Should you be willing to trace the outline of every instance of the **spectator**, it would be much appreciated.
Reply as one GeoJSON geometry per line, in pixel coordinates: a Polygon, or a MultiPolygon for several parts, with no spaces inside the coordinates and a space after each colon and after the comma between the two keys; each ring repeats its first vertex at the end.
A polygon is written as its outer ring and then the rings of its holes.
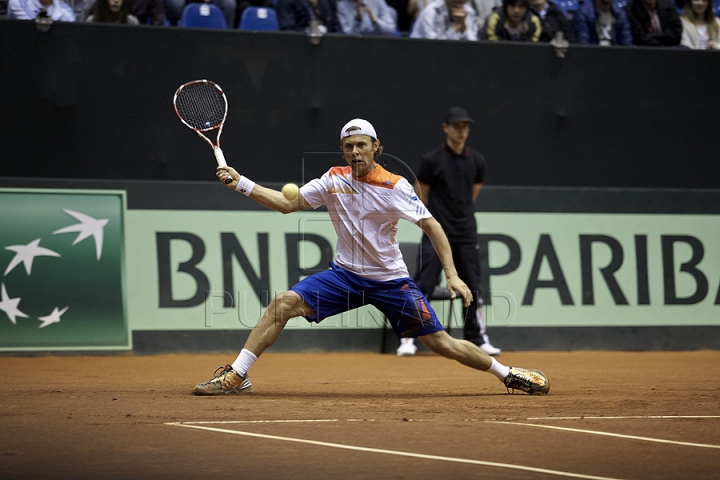
{"type": "Polygon", "coordinates": [[[280,30],[295,30],[304,31],[309,25],[311,19],[316,19],[324,33],[331,32],[342,32],[337,16],[336,3],[332,0],[278,0],[276,7],[277,14],[280,30]]]}
{"type": "Polygon", "coordinates": [[[465,0],[435,0],[420,10],[410,38],[418,38],[448,40],[477,40],[478,27],[474,10],[465,0]]]}
{"type": "Polygon", "coordinates": [[[380,36],[393,36],[397,30],[397,27],[394,15],[390,10],[385,0],[337,0],[337,14],[343,33],[351,35],[380,36]]]}
{"type": "Polygon", "coordinates": [[[492,13],[498,11],[502,8],[502,0],[470,0],[470,4],[474,9],[476,16],[476,22],[478,26],[478,31],[482,31],[483,28],[487,20],[492,13]]]}
{"type": "Polygon", "coordinates": [[[562,11],[558,8],[556,4],[545,0],[529,0],[530,8],[531,12],[541,19],[542,32],[540,38],[540,42],[550,42],[555,36],[557,32],[562,32],[564,39],[571,43],[575,43],[576,39],[574,30],[570,21],[562,11]]]}
{"type": "Polygon", "coordinates": [[[415,24],[420,13],[426,6],[430,4],[434,0],[408,0],[407,7],[407,14],[410,20],[410,25],[408,31],[410,35],[414,29],[415,24]]]}
{"type": "Polygon", "coordinates": [[[411,13],[411,3],[415,3],[412,7],[412,11],[416,9],[416,4],[416,0],[387,0],[387,4],[397,12],[397,19],[396,21],[398,30],[402,32],[409,32],[411,24],[415,17],[411,13]]]}
{"type": "Polygon", "coordinates": [[[494,12],[489,16],[482,33],[481,38],[485,40],[496,41],[511,41],[538,42],[542,33],[542,26],[539,18],[532,13],[529,8],[528,0],[503,0],[502,9],[498,12],[494,12]]]}
{"type": "Polygon", "coordinates": [[[428,0],[408,0],[407,5],[407,13],[412,19],[416,19],[419,13],[429,2],[428,0]]]}
{"type": "Polygon", "coordinates": [[[30,20],[34,20],[41,11],[45,11],[48,17],[54,21],[75,22],[76,16],[71,7],[62,0],[9,0],[7,10],[7,18],[11,19],[30,20]]]}
{"type": "MultiPolygon", "coordinates": [[[[131,13],[135,14],[143,24],[143,20],[133,8],[133,2],[144,3],[148,2],[154,4],[164,1],[164,11],[170,25],[177,25],[182,16],[183,11],[187,3],[211,3],[219,7],[223,13],[228,28],[235,28],[236,11],[237,7],[236,0],[208,0],[204,2],[196,2],[192,0],[131,0],[131,13]]],[[[152,24],[155,24],[156,16],[154,13],[152,24]]],[[[160,9],[162,13],[162,2],[160,9]]],[[[155,12],[155,7],[152,11],[155,12]]]]}
{"type": "Polygon", "coordinates": [[[91,9],[89,14],[85,21],[99,23],[118,23],[123,24],[138,25],[139,21],[136,17],[129,13],[129,7],[126,0],[97,0],[91,9]]]}
{"type": "MultiPolygon", "coordinates": [[[[459,107],[452,107],[444,116],[442,126],[445,133],[445,143],[422,156],[418,172],[415,190],[430,212],[443,228],[449,241],[453,261],[460,279],[472,290],[472,302],[463,307],[464,339],[477,346],[488,355],[498,355],[502,351],[489,343],[482,312],[482,300],[479,294],[480,286],[480,261],[475,214],[475,201],[484,182],[485,168],[484,156],[465,144],[473,121],[465,110],[459,107]]],[[[439,281],[442,271],[442,264],[428,236],[422,235],[419,268],[414,279],[419,290],[427,297],[432,293],[439,281]]],[[[396,353],[399,357],[415,355],[416,347],[412,338],[402,338],[396,353]]]]}
{"type": "Polygon", "coordinates": [[[581,44],[594,44],[602,46],[621,45],[632,45],[632,35],[628,18],[624,10],[615,6],[612,0],[586,0],[582,7],[575,12],[573,19],[577,42],[581,44]]]}
{"type": "Polygon", "coordinates": [[[709,0],[688,0],[683,9],[681,17],[681,21],[683,26],[681,45],[693,49],[709,49],[716,50],[720,49],[720,20],[714,15],[712,5],[709,0]]]}
{"type": "Polygon", "coordinates": [[[669,0],[634,0],[625,7],[631,27],[634,45],[649,46],[676,46],[680,44],[682,33],[682,24],[677,13],[676,5],[669,0]]]}
{"type": "Polygon", "coordinates": [[[86,21],[86,19],[92,7],[94,6],[95,0],[75,0],[71,2],[67,1],[68,5],[72,8],[76,16],[76,22],[82,22],[86,21]]]}
{"type": "Polygon", "coordinates": [[[163,2],[163,0],[127,0],[130,13],[137,18],[140,24],[146,24],[158,26],[162,26],[165,25],[165,12],[163,2]]]}

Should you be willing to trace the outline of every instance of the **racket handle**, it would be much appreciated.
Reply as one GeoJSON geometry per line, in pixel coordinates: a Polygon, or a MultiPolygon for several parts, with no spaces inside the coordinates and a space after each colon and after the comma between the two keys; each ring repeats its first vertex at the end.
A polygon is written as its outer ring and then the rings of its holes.
{"type": "MultiPolygon", "coordinates": [[[[219,147],[215,147],[214,152],[217,162],[218,166],[227,166],[227,164],[224,155],[222,151],[219,147]]],[[[233,181],[232,177],[229,177],[224,180],[224,184],[229,184],[233,181]]]]}
{"type": "Polygon", "coordinates": [[[222,151],[219,147],[214,147],[214,152],[217,162],[219,166],[227,166],[224,155],[222,151]]]}

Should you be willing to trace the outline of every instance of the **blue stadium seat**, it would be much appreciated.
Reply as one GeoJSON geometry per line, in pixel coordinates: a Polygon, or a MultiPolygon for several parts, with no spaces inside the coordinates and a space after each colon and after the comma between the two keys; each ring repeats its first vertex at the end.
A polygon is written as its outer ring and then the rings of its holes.
{"type": "Polygon", "coordinates": [[[212,4],[206,3],[189,3],[184,8],[182,16],[179,22],[179,26],[187,27],[210,28],[216,28],[223,29],[228,27],[223,13],[220,8],[212,4]]]}
{"type": "Polygon", "coordinates": [[[557,0],[555,3],[561,11],[567,15],[579,9],[580,5],[577,0],[557,0]]]}
{"type": "Polygon", "coordinates": [[[713,0],[713,11],[715,15],[715,16],[720,17],[720,0],[713,0]]]}
{"type": "Polygon", "coordinates": [[[250,6],[244,9],[241,18],[238,28],[244,30],[254,30],[275,31],[279,31],[279,26],[275,10],[271,8],[250,6]]]}

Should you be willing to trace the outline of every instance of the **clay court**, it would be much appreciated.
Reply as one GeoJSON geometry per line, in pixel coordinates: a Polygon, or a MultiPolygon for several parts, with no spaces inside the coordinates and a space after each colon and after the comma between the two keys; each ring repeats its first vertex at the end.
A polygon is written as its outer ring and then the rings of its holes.
{"type": "Polygon", "coordinates": [[[506,352],[500,357],[505,364],[543,369],[552,382],[549,396],[509,395],[495,377],[476,372],[430,353],[408,358],[377,354],[265,353],[250,373],[256,391],[249,396],[195,397],[190,393],[194,384],[211,378],[214,367],[235,359],[233,353],[208,355],[0,357],[2,385],[0,448],[2,478],[344,478],[475,478],[512,479],[593,478],[630,479],[716,478],[720,456],[720,406],[717,383],[720,374],[720,352],[583,352],[506,352]]]}

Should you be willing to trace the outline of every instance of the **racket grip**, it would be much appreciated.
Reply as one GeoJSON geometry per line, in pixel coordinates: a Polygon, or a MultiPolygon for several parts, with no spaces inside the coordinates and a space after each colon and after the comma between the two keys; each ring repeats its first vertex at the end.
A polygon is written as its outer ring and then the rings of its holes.
{"type": "Polygon", "coordinates": [[[215,147],[217,148],[214,148],[214,152],[217,162],[219,166],[227,166],[224,155],[222,151],[219,147],[215,147]]]}
{"type": "MultiPolygon", "coordinates": [[[[219,147],[215,147],[214,152],[217,162],[218,166],[227,166],[227,164],[224,155],[222,151],[219,147]]],[[[229,177],[224,180],[224,184],[229,184],[233,181],[232,177],[229,177]]]]}

